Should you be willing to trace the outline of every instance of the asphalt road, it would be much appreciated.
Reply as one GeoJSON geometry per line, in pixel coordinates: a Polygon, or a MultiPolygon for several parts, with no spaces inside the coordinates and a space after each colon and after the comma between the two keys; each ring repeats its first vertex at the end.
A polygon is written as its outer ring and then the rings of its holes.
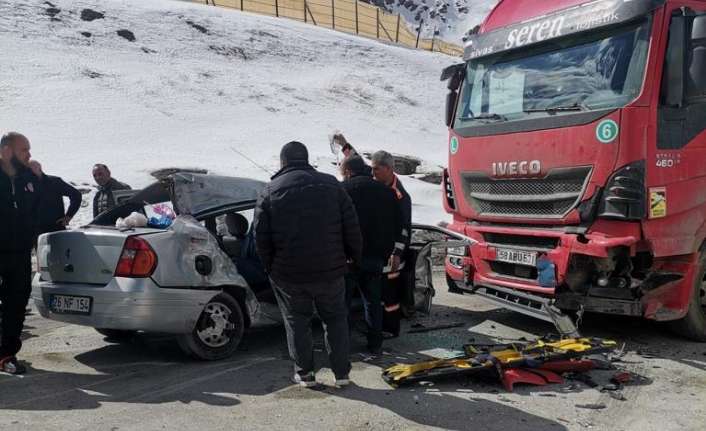
{"type": "MultiPolygon", "coordinates": [[[[617,366],[641,376],[623,390],[624,401],[575,380],[549,386],[521,386],[508,394],[498,382],[463,379],[393,390],[380,379],[381,366],[410,358],[434,354],[435,349],[457,349],[467,342],[495,342],[537,336],[553,332],[549,324],[493,307],[474,297],[447,294],[441,281],[432,316],[404,322],[403,337],[385,342],[386,355],[374,359],[362,354],[363,336],[355,334],[353,386],[343,389],[332,388],[333,374],[324,367],[316,377],[327,386],[319,390],[304,389],[290,384],[291,366],[287,358],[284,331],[280,326],[249,331],[240,352],[227,361],[207,363],[185,359],[171,338],[141,335],[128,344],[112,344],[91,329],[44,320],[35,314],[28,317],[25,346],[21,358],[30,364],[30,371],[24,378],[0,374],[0,430],[213,430],[253,429],[400,430],[436,428],[458,430],[560,430],[568,429],[653,430],[701,430],[706,428],[706,345],[677,339],[663,326],[639,320],[587,315],[580,329],[584,335],[607,337],[626,343],[627,354],[617,366]],[[436,325],[459,322],[461,327],[418,334],[406,334],[411,324],[436,325]]],[[[598,384],[606,384],[615,371],[593,371],[591,375],[598,384]]],[[[327,367],[319,330],[318,362],[327,367]]]]}

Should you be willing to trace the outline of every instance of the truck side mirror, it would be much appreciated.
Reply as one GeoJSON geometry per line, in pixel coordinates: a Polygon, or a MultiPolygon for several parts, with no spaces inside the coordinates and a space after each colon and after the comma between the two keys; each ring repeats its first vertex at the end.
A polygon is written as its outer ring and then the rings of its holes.
{"type": "Polygon", "coordinates": [[[685,75],[686,35],[686,17],[682,15],[672,16],[669,31],[669,36],[667,50],[665,58],[665,65],[664,74],[662,82],[662,103],[667,106],[674,107],[682,107],[684,99],[685,75]]]}
{"type": "Polygon", "coordinates": [[[465,63],[460,63],[448,67],[443,70],[441,76],[441,81],[447,81],[447,88],[451,91],[447,94],[445,112],[445,122],[448,128],[453,124],[453,116],[458,96],[458,90],[460,87],[464,77],[465,71],[465,63]]]}
{"type": "Polygon", "coordinates": [[[445,120],[447,127],[451,127],[453,123],[453,117],[454,111],[457,101],[458,96],[456,90],[452,90],[447,94],[446,99],[445,116],[445,120]]]}

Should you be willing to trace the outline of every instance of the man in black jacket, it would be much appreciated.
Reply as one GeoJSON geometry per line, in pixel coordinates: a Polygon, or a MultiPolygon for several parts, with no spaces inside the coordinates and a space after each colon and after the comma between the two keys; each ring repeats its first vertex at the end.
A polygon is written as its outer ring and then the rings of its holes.
{"type": "Polygon", "coordinates": [[[94,197],[93,204],[93,218],[97,217],[99,214],[112,208],[116,205],[115,199],[113,193],[114,191],[131,189],[129,185],[122,183],[113,178],[110,169],[104,164],[95,164],[92,171],[94,179],[98,185],[98,190],[94,197]]]}
{"type": "Polygon", "coordinates": [[[294,380],[302,386],[316,386],[311,325],[315,307],[324,325],[327,350],[337,386],[348,385],[350,372],[349,341],[344,276],[348,261],[359,262],[362,250],[362,240],[357,217],[351,200],[335,177],[316,171],[308,162],[308,151],[302,143],[290,142],[283,147],[280,156],[282,168],[265,188],[258,201],[255,214],[255,234],[257,250],[270,277],[284,318],[290,355],[295,362],[294,380]]]}
{"type": "Polygon", "coordinates": [[[43,172],[41,164],[33,159],[30,163],[30,168],[34,174],[39,179],[40,193],[39,224],[38,235],[44,233],[53,232],[65,229],[80,207],[82,200],[81,192],[61,179],[60,177],[47,175],[43,172]],[[63,197],[68,197],[70,202],[68,211],[65,211],[64,201],[63,197]]]}
{"type": "Polygon", "coordinates": [[[356,288],[360,290],[364,305],[366,322],[368,326],[368,350],[374,354],[380,354],[382,345],[383,313],[382,293],[385,285],[384,272],[393,253],[398,235],[401,229],[402,218],[399,204],[392,189],[373,179],[370,170],[361,157],[351,154],[342,162],[341,171],[344,178],[343,186],[351,198],[356,209],[363,239],[363,252],[362,259],[353,272],[346,275],[347,288],[349,297],[356,288]]]}
{"type": "Polygon", "coordinates": [[[0,294],[2,321],[2,336],[0,340],[0,371],[19,375],[26,371],[24,366],[17,361],[16,355],[21,349],[21,334],[23,327],[26,308],[31,290],[31,252],[36,234],[39,202],[39,189],[36,178],[26,165],[30,157],[30,144],[27,138],[17,132],[11,132],[0,138],[0,276],[3,280],[0,284],[0,294]]]}

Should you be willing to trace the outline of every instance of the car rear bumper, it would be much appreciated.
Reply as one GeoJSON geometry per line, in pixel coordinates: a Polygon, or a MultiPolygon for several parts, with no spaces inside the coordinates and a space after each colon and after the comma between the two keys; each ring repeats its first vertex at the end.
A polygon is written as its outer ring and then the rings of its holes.
{"type": "Polygon", "coordinates": [[[107,285],[98,285],[67,283],[55,283],[40,280],[38,273],[33,280],[31,299],[42,316],[49,319],[74,324],[98,328],[128,330],[140,330],[149,332],[172,333],[189,333],[193,328],[204,306],[218,292],[206,290],[160,288],[150,279],[113,278],[107,285]],[[92,303],[90,315],[56,313],[49,309],[50,297],[55,294],[91,297],[92,303]]]}

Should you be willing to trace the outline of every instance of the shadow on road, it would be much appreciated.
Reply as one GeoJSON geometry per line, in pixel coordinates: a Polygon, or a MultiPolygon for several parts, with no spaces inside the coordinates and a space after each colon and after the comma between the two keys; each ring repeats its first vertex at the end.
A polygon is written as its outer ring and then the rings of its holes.
{"type": "MultiPolygon", "coordinates": [[[[100,408],[104,403],[151,404],[199,402],[211,406],[240,407],[242,396],[272,396],[276,399],[302,400],[335,397],[376,406],[424,426],[435,426],[448,429],[495,428],[501,423],[516,429],[563,429],[563,425],[525,412],[503,403],[495,402],[472,395],[504,392],[499,382],[465,378],[438,384],[431,390],[419,387],[408,389],[377,389],[354,385],[344,390],[309,391],[290,385],[292,367],[287,355],[284,331],[280,326],[249,331],[239,352],[230,360],[208,363],[193,361],[183,356],[171,337],[140,335],[129,344],[113,344],[79,354],[47,353],[41,356],[41,364],[56,363],[61,371],[30,366],[29,374],[23,378],[0,376],[0,410],[37,411],[88,410],[100,408]]],[[[475,311],[435,304],[431,317],[420,316],[404,323],[401,338],[385,341],[386,356],[370,359],[360,349],[365,340],[361,334],[353,334],[354,360],[356,369],[374,367],[376,371],[397,362],[410,362],[429,358],[429,352],[438,348],[460,350],[465,343],[509,342],[513,332],[539,336],[554,332],[551,324],[504,310],[475,311]],[[464,323],[461,327],[416,334],[407,333],[413,323],[430,326],[455,322],[464,323]]],[[[669,359],[703,369],[705,346],[676,338],[661,325],[637,319],[587,315],[580,327],[584,335],[614,339],[639,354],[669,359]]],[[[569,393],[586,389],[582,387],[568,388],[564,385],[535,387],[523,386],[517,393],[530,395],[533,391],[569,393]]],[[[318,365],[328,366],[319,340],[317,357],[318,365]]],[[[36,336],[34,328],[28,327],[30,334],[36,336]]],[[[320,341],[321,330],[314,332],[320,341]]]]}
{"type": "Polygon", "coordinates": [[[404,391],[394,391],[366,388],[354,384],[342,390],[330,390],[335,396],[368,404],[393,412],[402,417],[421,425],[451,430],[490,429],[535,430],[561,430],[566,428],[557,422],[533,415],[501,403],[475,397],[467,393],[463,394],[427,393],[404,391]]]}

